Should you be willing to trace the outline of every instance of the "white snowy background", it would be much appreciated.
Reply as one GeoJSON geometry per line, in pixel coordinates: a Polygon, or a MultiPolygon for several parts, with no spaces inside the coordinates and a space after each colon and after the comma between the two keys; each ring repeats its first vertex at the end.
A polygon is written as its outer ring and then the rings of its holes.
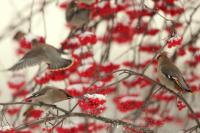
{"type": "MultiPolygon", "coordinates": [[[[59,47],[60,43],[67,35],[69,31],[65,26],[64,11],[58,8],[55,0],[45,8],[45,12],[46,28],[47,32],[46,41],[47,43],[56,46],[54,47],[59,47]]],[[[24,17],[29,16],[31,7],[32,0],[0,0],[0,35],[4,34],[8,31],[7,29],[9,25],[18,23],[19,20],[24,17]]],[[[12,39],[14,32],[9,32],[4,38],[0,38],[0,69],[2,70],[7,68],[11,66],[17,62],[18,58],[15,53],[17,44],[12,39]]],[[[10,76],[11,76],[11,72],[0,72],[0,102],[8,102],[11,97],[9,90],[7,87],[7,82],[10,76]]],[[[45,30],[41,12],[32,18],[32,25],[31,29],[33,34],[40,35],[44,36],[45,30]]],[[[120,49],[117,45],[113,47],[113,51],[111,56],[111,60],[117,58],[120,54],[125,52],[129,48],[124,45],[120,45],[120,49]]],[[[166,133],[176,133],[181,130],[175,125],[171,124],[166,127],[161,128],[159,132],[166,133]]],[[[32,68],[28,68],[28,70],[23,70],[29,73],[26,75],[28,79],[31,79],[33,74],[37,70],[37,66],[32,68]]],[[[158,15],[154,22],[158,28],[162,28],[161,22],[164,20],[160,17],[158,15]]],[[[15,30],[19,29],[22,30],[27,31],[30,23],[24,23],[15,30]]],[[[106,116],[112,118],[116,114],[111,111],[103,114],[106,116]]],[[[100,35],[105,28],[103,22],[99,29],[98,29],[100,35]]],[[[38,9],[37,3],[42,1],[40,0],[35,0],[34,10],[38,9]]],[[[129,54],[125,54],[127,55],[119,59],[118,61],[129,58],[129,54]]],[[[125,19],[124,16],[119,14],[118,17],[119,21],[125,19]]],[[[97,59],[100,52],[97,48],[97,55],[96,53],[97,59]]],[[[107,106],[115,106],[110,103],[107,103],[107,106]]],[[[184,66],[180,64],[180,68],[184,70],[184,66]]],[[[199,16],[199,11],[196,15],[197,20],[199,16]]],[[[190,16],[186,14],[186,19],[190,16]]],[[[63,85],[58,83],[59,87],[63,85]]],[[[169,52],[174,50],[172,48],[169,52]]],[[[151,77],[156,76],[155,74],[151,77]]]]}

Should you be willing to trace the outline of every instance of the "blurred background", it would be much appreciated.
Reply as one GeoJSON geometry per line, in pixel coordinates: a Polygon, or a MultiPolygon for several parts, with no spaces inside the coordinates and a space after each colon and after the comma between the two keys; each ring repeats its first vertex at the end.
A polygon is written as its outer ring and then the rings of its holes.
{"type": "MultiPolygon", "coordinates": [[[[152,62],[155,58],[161,48],[168,52],[171,58],[180,69],[194,92],[194,94],[189,94],[183,95],[197,113],[196,118],[199,118],[200,111],[199,98],[199,78],[200,71],[199,64],[200,60],[199,49],[199,35],[200,31],[199,22],[200,24],[199,12],[200,2],[193,0],[134,0],[130,1],[122,0],[99,0],[98,8],[103,10],[105,3],[109,3],[111,9],[115,9],[115,11],[106,10],[101,12],[90,20],[89,27],[94,23],[99,21],[97,26],[88,30],[95,34],[98,41],[94,44],[85,46],[81,46],[81,52],[86,47],[88,51],[92,53],[92,57],[88,61],[90,65],[95,63],[104,68],[105,72],[95,72],[89,76],[83,72],[87,70],[91,72],[87,65],[83,63],[76,70],[77,72],[70,73],[66,72],[68,75],[66,79],[58,81],[52,80],[43,85],[51,85],[66,89],[66,81],[69,88],[71,81],[82,74],[81,85],[86,81],[90,84],[96,79],[95,75],[104,75],[115,70],[125,68],[141,72],[153,79],[157,80],[156,65],[156,61],[152,62]],[[105,54],[109,55],[107,59],[102,59],[105,54]],[[173,42],[171,45],[167,43],[167,42],[173,42]]],[[[33,35],[44,37],[47,43],[60,49],[62,43],[73,29],[68,26],[65,17],[65,9],[71,0],[42,0],[28,0],[24,1],[20,0],[5,0],[0,2],[0,58],[0,69],[3,70],[9,68],[23,56],[16,53],[19,46],[18,42],[13,40],[13,36],[20,30],[33,35]]],[[[152,104],[148,106],[146,110],[142,110],[143,113],[134,122],[139,125],[143,125],[146,122],[151,124],[145,125],[159,133],[174,133],[183,132],[183,130],[191,127],[196,124],[187,109],[179,110],[176,104],[176,98],[170,93],[161,91],[158,95],[152,96],[152,104]],[[151,114],[147,110],[159,109],[151,114]]],[[[106,94],[106,105],[107,109],[99,114],[114,119],[119,119],[123,120],[126,115],[132,119],[133,113],[137,112],[137,107],[130,108],[126,108],[129,104],[117,103],[115,99],[119,99],[126,96],[125,102],[129,102],[133,105],[131,98],[135,101],[144,101],[151,91],[156,87],[147,81],[136,77],[132,77],[116,84],[114,92],[106,94]],[[136,94],[137,98],[132,98],[132,94],[136,94]],[[123,105],[124,110],[118,106],[123,105]]],[[[26,82],[31,81],[39,69],[37,65],[17,72],[0,72],[0,102],[10,102],[13,98],[13,90],[9,88],[8,82],[12,80],[20,82],[20,78],[13,78],[13,74],[22,74],[26,82]]],[[[115,133],[128,132],[135,132],[115,125],[110,125],[112,126],[96,132],[111,132],[115,133]]],[[[104,83],[107,85],[120,79],[124,76],[116,75],[104,83]]],[[[70,118],[74,123],[79,122],[84,122],[88,119],[81,120],[78,118],[70,118]]],[[[74,50],[68,49],[64,49],[70,53],[68,58],[72,58],[74,50]]],[[[70,105],[76,104],[76,100],[72,100],[70,105]]],[[[24,98],[16,98],[16,101],[20,101],[24,98]]],[[[12,123],[12,118],[8,118],[9,123],[12,123]]],[[[78,32],[78,34],[83,34],[87,36],[84,32],[78,32]]],[[[42,130],[33,130],[37,132],[42,132],[42,130]]],[[[79,108],[75,111],[84,111],[79,108]]],[[[63,125],[67,127],[68,121],[63,125]]],[[[63,102],[57,105],[62,106],[63,102]]],[[[21,123],[21,118],[17,123],[21,123]]]]}

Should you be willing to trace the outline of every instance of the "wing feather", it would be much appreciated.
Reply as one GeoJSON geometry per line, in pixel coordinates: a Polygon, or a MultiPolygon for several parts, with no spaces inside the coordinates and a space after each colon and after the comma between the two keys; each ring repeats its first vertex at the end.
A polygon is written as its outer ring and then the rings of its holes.
{"type": "Polygon", "coordinates": [[[163,73],[166,77],[167,78],[173,82],[177,85],[182,89],[186,91],[191,91],[188,86],[179,69],[174,65],[172,66],[170,67],[172,68],[164,66],[161,68],[162,73],[163,73]]]}
{"type": "Polygon", "coordinates": [[[33,49],[25,54],[23,58],[22,58],[14,65],[7,70],[14,71],[19,70],[24,68],[36,65],[41,63],[42,62],[47,60],[47,58],[44,54],[44,52],[42,48],[38,47],[38,48],[33,49]]]}
{"type": "Polygon", "coordinates": [[[51,89],[51,87],[46,87],[42,89],[32,94],[33,95],[28,98],[29,99],[34,98],[45,94],[47,91],[51,89]]]}

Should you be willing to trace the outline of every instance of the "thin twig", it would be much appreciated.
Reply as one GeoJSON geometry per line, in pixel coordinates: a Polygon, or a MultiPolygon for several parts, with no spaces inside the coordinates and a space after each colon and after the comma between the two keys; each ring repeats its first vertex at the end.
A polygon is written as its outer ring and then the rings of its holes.
{"type": "Polygon", "coordinates": [[[54,118],[60,119],[70,117],[83,117],[83,118],[87,117],[93,119],[99,120],[105,122],[105,123],[109,123],[115,125],[119,125],[127,127],[136,129],[138,131],[149,132],[149,133],[151,132],[152,133],[153,131],[147,128],[132,124],[133,123],[129,123],[121,120],[116,120],[101,116],[91,115],[93,114],[79,113],[69,113],[71,114],[67,114],[54,117],[49,117],[43,118],[39,120],[36,120],[32,122],[21,125],[14,128],[15,131],[19,131],[27,128],[34,125],[40,124],[46,121],[46,122],[56,119],[54,118]]]}
{"type": "MultiPolygon", "coordinates": [[[[171,93],[183,101],[193,116],[194,114],[195,116],[195,113],[191,106],[190,105],[185,99],[184,97],[178,94],[172,90],[163,85],[157,81],[156,81],[145,75],[140,73],[137,73],[137,72],[126,69],[120,69],[122,70],[118,70],[118,72],[122,72],[132,74],[130,75],[141,76],[156,84],[157,85],[158,85],[171,93]]],[[[195,117],[194,119],[196,122],[199,128],[200,128],[200,123],[198,119],[198,118],[195,117]]]]}

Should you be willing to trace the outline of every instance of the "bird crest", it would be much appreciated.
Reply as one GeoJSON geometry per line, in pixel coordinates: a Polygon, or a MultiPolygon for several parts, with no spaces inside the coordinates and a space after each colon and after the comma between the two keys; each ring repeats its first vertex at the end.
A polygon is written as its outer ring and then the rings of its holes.
{"type": "Polygon", "coordinates": [[[157,58],[157,60],[161,57],[167,57],[168,55],[168,53],[166,51],[162,51],[162,53],[161,51],[157,58]]]}

